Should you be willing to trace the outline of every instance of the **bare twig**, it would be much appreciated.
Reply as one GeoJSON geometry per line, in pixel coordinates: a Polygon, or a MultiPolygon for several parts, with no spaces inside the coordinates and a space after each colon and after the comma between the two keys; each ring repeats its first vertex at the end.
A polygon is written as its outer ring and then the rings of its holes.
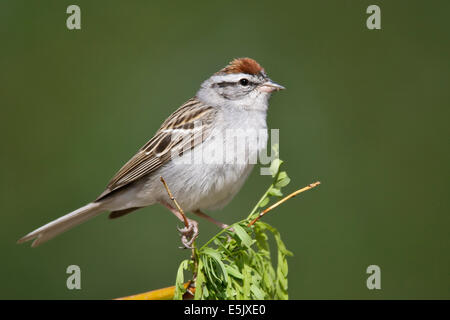
{"type": "MultiPolygon", "coordinates": [[[[133,295],[114,299],[117,300],[169,300],[173,299],[175,291],[175,285],[170,287],[164,288],[150,291],[143,293],[133,295]]],[[[195,293],[195,287],[192,286],[193,282],[189,281],[184,284],[186,291],[184,299],[189,299],[193,297],[195,293]]]]}
{"type": "MultiPolygon", "coordinates": [[[[164,186],[169,196],[169,197],[174,203],[181,215],[182,215],[185,227],[187,228],[189,227],[189,223],[187,218],[183,210],[170,190],[166,182],[162,176],[160,176],[160,179],[164,186]]],[[[193,278],[195,281],[197,271],[198,263],[196,254],[195,249],[195,243],[193,243],[192,248],[192,252],[191,259],[194,263],[194,269],[193,278]]]]}
{"type": "Polygon", "coordinates": [[[162,176],[160,176],[160,179],[164,186],[171,200],[173,201],[181,215],[182,215],[185,226],[187,228],[189,227],[189,223],[186,216],[184,212],[171,192],[166,182],[162,176]]]}
{"type": "Polygon", "coordinates": [[[252,225],[256,222],[263,216],[267,213],[283,203],[288,200],[294,197],[303,192],[311,189],[321,184],[318,180],[317,182],[311,184],[290,194],[282,199],[271,206],[262,211],[257,217],[248,224],[248,227],[252,226],[252,225]]]}

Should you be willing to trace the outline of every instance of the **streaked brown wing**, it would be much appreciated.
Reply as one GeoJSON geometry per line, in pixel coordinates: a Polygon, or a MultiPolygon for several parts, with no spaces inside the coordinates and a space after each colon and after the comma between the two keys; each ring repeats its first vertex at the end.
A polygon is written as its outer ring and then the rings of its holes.
{"type": "Polygon", "coordinates": [[[154,137],[149,140],[116,174],[109,183],[106,189],[96,200],[97,201],[105,197],[113,191],[131,183],[144,176],[156,170],[170,160],[171,156],[174,151],[180,154],[193,148],[207,138],[211,131],[212,124],[218,111],[214,108],[204,104],[193,97],[172,114],[168,118],[157,131],[154,137]],[[200,124],[201,128],[197,125],[200,124]]]}

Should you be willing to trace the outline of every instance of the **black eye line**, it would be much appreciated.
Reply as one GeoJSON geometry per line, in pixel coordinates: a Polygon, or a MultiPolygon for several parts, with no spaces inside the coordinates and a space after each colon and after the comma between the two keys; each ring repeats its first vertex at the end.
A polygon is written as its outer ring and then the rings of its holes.
{"type": "MultiPolygon", "coordinates": [[[[211,86],[216,86],[221,88],[229,86],[232,86],[241,85],[240,82],[242,79],[238,80],[240,81],[235,82],[223,81],[224,82],[215,83],[211,86]]],[[[251,86],[255,86],[257,84],[247,79],[249,84],[245,85],[247,87],[251,86]]]]}

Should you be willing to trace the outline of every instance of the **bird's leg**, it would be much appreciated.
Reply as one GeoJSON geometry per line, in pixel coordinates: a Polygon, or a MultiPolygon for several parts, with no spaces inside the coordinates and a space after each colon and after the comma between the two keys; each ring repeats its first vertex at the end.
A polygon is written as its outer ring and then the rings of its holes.
{"type": "Polygon", "coordinates": [[[192,249],[192,245],[195,239],[197,238],[199,233],[198,228],[198,222],[183,216],[183,215],[178,209],[174,208],[168,204],[163,202],[162,204],[174,214],[178,219],[184,223],[185,219],[186,218],[187,219],[188,225],[183,228],[177,228],[181,235],[181,241],[184,246],[184,248],[192,249]]]}
{"type": "Polygon", "coordinates": [[[224,229],[228,229],[233,232],[234,231],[233,228],[230,228],[229,225],[226,224],[216,220],[213,218],[204,213],[200,210],[194,210],[193,213],[215,224],[221,228],[224,229]]]}

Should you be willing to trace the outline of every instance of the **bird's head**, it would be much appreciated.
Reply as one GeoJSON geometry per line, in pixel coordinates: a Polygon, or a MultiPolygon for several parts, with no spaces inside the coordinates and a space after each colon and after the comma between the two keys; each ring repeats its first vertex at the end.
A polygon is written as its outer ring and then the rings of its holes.
{"type": "Polygon", "coordinates": [[[272,92],[284,89],[284,87],[272,81],[267,75],[262,67],[254,60],[250,58],[239,58],[233,60],[224,68],[214,74],[208,79],[202,83],[201,87],[196,96],[204,102],[217,106],[232,106],[252,108],[258,108],[259,104],[266,104],[272,92]]]}

